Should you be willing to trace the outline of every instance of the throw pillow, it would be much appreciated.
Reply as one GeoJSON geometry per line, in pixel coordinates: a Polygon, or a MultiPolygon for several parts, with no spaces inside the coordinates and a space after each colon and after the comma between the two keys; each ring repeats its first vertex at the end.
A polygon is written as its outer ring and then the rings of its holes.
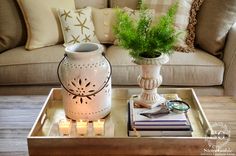
{"type": "Polygon", "coordinates": [[[108,0],[75,0],[75,5],[76,9],[79,9],[84,8],[90,6],[90,7],[99,8],[107,8],[108,6],[108,0]]]}
{"type": "Polygon", "coordinates": [[[99,42],[96,37],[95,32],[95,31],[92,19],[92,11],[91,7],[87,7],[87,8],[76,10],[58,9],[58,14],[60,19],[61,25],[62,30],[64,39],[64,46],[66,46],[83,42],[94,42],[98,43],[99,42]]]}
{"type": "Polygon", "coordinates": [[[40,48],[42,47],[49,46],[61,43],[63,40],[63,36],[61,30],[60,23],[57,14],[57,9],[55,8],[65,8],[74,9],[75,7],[74,0],[17,0],[18,3],[24,16],[27,28],[27,32],[28,36],[27,41],[25,48],[29,50],[32,50],[36,48],[40,48]]]}
{"type": "Polygon", "coordinates": [[[95,32],[98,39],[101,43],[113,43],[115,39],[113,32],[113,26],[115,22],[115,9],[110,8],[100,9],[93,8],[92,11],[92,15],[94,23],[95,28],[95,32]]]}
{"type": "Polygon", "coordinates": [[[23,17],[20,10],[18,5],[15,0],[1,0],[0,3],[0,53],[9,49],[25,44],[26,38],[26,29],[23,17]]]}
{"type": "Polygon", "coordinates": [[[195,32],[196,18],[196,13],[199,9],[203,1],[204,0],[143,0],[143,4],[147,6],[148,8],[155,9],[156,15],[158,17],[165,14],[171,5],[176,4],[174,3],[178,2],[178,9],[176,15],[175,25],[176,29],[182,32],[179,38],[175,47],[176,50],[185,52],[189,52],[193,51],[194,47],[195,32]]]}
{"type": "Polygon", "coordinates": [[[205,0],[202,5],[197,16],[198,24],[197,22],[196,31],[196,44],[200,46],[203,49],[214,55],[221,55],[222,53],[220,52],[224,47],[227,34],[232,25],[236,22],[236,0],[228,0],[224,1],[220,0],[205,0]]]}
{"type": "Polygon", "coordinates": [[[134,10],[139,8],[139,4],[140,0],[109,0],[110,7],[113,8],[119,7],[120,8],[127,7],[133,9],[134,9],[134,10]]]}

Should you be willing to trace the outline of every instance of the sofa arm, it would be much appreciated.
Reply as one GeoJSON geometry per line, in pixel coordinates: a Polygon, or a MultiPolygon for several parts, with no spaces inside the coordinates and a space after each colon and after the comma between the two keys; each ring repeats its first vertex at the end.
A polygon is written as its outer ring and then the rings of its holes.
{"type": "Polygon", "coordinates": [[[234,23],[234,24],[230,30],[228,36],[224,52],[224,56],[223,60],[225,64],[224,83],[223,81],[224,90],[224,94],[227,95],[235,96],[236,98],[236,23],[234,23]]]}

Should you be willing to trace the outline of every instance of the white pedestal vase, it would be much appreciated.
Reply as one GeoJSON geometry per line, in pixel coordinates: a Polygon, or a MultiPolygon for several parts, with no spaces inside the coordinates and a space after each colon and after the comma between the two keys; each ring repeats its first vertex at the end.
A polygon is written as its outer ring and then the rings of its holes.
{"type": "Polygon", "coordinates": [[[93,121],[104,117],[110,113],[111,107],[111,66],[109,62],[102,54],[103,50],[103,46],[99,44],[93,43],[82,43],[76,45],[68,46],[65,50],[65,57],[61,61],[58,66],[58,77],[62,87],[63,103],[66,116],[74,120],[79,120],[81,119],[93,121]]]}
{"type": "Polygon", "coordinates": [[[165,98],[164,98],[157,93],[157,88],[161,85],[162,81],[162,77],[160,74],[161,65],[166,63],[169,61],[169,57],[166,55],[163,54],[156,58],[143,58],[135,60],[133,61],[137,64],[141,66],[141,73],[138,78],[138,83],[142,89],[141,94],[135,99],[135,103],[148,108],[152,108],[157,106],[165,102],[165,98]]]}

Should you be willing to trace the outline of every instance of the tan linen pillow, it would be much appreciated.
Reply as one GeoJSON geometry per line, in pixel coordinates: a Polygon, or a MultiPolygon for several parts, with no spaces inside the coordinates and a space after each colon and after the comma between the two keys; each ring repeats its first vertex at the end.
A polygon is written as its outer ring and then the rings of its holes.
{"type": "Polygon", "coordinates": [[[143,4],[147,6],[148,8],[155,9],[156,14],[157,18],[161,16],[166,14],[171,5],[175,4],[177,1],[179,5],[176,15],[175,24],[176,30],[180,31],[182,33],[179,38],[175,47],[176,50],[185,52],[189,52],[193,51],[194,46],[195,32],[196,17],[196,13],[199,9],[203,1],[204,0],[143,0],[143,4]]]}
{"type": "Polygon", "coordinates": [[[98,39],[101,43],[113,43],[115,39],[113,32],[113,26],[115,22],[116,15],[115,14],[115,9],[109,8],[101,9],[93,8],[92,11],[92,15],[94,23],[95,28],[95,32],[98,39]]]}
{"type": "Polygon", "coordinates": [[[127,7],[133,9],[134,9],[134,10],[139,8],[139,1],[141,0],[109,0],[110,7],[113,8],[119,7],[120,8],[127,7]]]}
{"type": "Polygon", "coordinates": [[[20,7],[23,13],[27,28],[27,32],[28,36],[27,41],[25,48],[29,50],[32,50],[36,48],[40,48],[42,47],[54,45],[62,42],[63,40],[63,36],[61,30],[60,23],[57,14],[57,8],[64,8],[75,9],[75,7],[74,0],[17,0],[20,7]]]}
{"type": "Polygon", "coordinates": [[[205,0],[202,5],[198,13],[197,18],[198,22],[196,26],[196,44],[200,46],[203,49],[214,55],[221,55],[221,52],[224,47],[227,34],[230,28],[236,21],[236,0],[205,0]]]}
{"type": "Polygon", "coordinates": [[[90,6],[90,7],[99,8],[107,8],[108,6],[108,0],[75,0],[75,5],[76,9],[79,9],[84,8],[90,6]]]}
{"type": "Polygon", "coordinates": [[[92,19],[92,11],[91,7],[87,7],[87,8],[76,10],[58,9],[58,14],[60,19],[61,25],[62,30],[64,39],[64,46],[66,46],[83,42],[92,42],[99,43],[95,34],[95,31],[92,19]]]}
{"type": "Polygon", "coordinates": [[[13,48],[17,46],[23,45],[26,41],[26,29],[23,17],[16,1],[14,0],[0,0],[0,53],[6,50],[13,48]]]}

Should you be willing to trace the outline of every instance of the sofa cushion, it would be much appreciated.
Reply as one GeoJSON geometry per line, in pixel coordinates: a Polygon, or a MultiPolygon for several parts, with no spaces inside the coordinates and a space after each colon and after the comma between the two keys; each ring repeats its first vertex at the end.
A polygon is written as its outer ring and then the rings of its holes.
{"type": "Polygon", "coordinates": [[[59,60],[63,58],[64,51],[64,47],[61,45],[55,45],[57,46],[52,46],[33,50],[32,52],[26,51],[24,47],[19,47],[9,50],[4,53],[1,54],[0,61],[0,85],[10,85],[19,84],[17,85],[26,84],[58,84],[58,81],[56,71],[59,60]]]}
{"type": "Polygon", "coordinates": [[[59,8],[70,9],[75,9],[75,7],[74,0],[21,0],[17,0],[18,3],[23,13],[27,28],[27,32],[28,36],[26,45],[25,46],[26,49],[31,50],[42,47],[54,45],[62,42],[63,40],[63,36],[61,30],[59,19],[57,15],[57,9],[59,8]]]}
{"type": "Polygon", "coordinates": [[[26,29],[23,17],[20,10],[18,5],[16,1],[14,0],[1,0],[0,3],[0,53],[11,48],[22,45],[25,43],[26,39],[26,29]]]}
{"type": "Polygon", "coordinates": [[[198,22],[196,28],[196,44],[198,44],[201,48],[210,53],[216,55],[221,55],[222,50],[224,47],[226,37],[228,32],[231,27],[236,21],[236,0],[205,0],[202,5],[198,13],[197,18],[198,22]]]}
{"type": "Polygon", "coordinates": [[[188,52],[192,52],[194,48],[195,31],[196,19],[196,12],[200,7],[202,3],[203,0],[143,0],[142,3],[149,8],[154,9],[157,17],[155,18],[158,19],[162,16],[165,15],[170,7],[178,2],[178,6],[175,18],[174,24],[177,31],[181,32],[176,43],[175,48],[178,51],[188,52]]]}
{"type": "MultiPolygon", "coordinates": [[[[54,45],[56,46],[51,46],[43,48],[36,49],[30,52],[26,50],[23,46],[12,49],[5,52],[1,54],[0,59],[0,85],[29,85],[46,84],[50,85],[59,84],[56,71],[59,62],[63,57],[65,47],[62,45],[54,45]]],[[[105,46],[103,50],[106,50],[105,46]]]]}
{"type": "MultiPolygon", "coordinates": [[[[30,85],[39,84],[59,84],[56,71],[59,61],[63,58],[64,48],[61,44],[44,48],[36,49],[31,52],[26,51],[23,47],[18,47],[7,51],[1,54],[0,61],[0,85],[12,85],[16,84],[19,85],[26,84],[30,85]]],[[[223,62],[211,55],[200,50],[196,50],[196,53],[187,53],[175,52],[171,57],[169,62],[163,66],[161,71],[163,76],[163,85],[195,86],[209,86],[220,85],[222,84],[224,68],[223,62]]],[[[111,62],[113,67],[112,83],[115,85],[137,85],[137,77],[139,73],[139,66],[131,62],[132,60],[127,51],[117,46],[111,46],[106,50],[106,55],[111,62]]]]}
{"type": "MultiPolygon", "coordinates": [[[[203,51],[196,49],[196,53],[186,53],[176,52],[170,57],[170,61],[161,68],[161,73],[163,77],[163,81],[162,85],[167,85],[190,86],[208,86],[221,85],[223,81],[224,65],[222,61],[215,57],[203,51]]],[[[128,51],[117,46],[111,46],[106,50],[106,55],[111,62],[113,69],[112,81],[114,85],[136,85],[137,83],[136,81],[140,71],[139,66],[133,63],[132,62],[132,58],[129,56],[128,51]]]]}
{"type": "Polygon", "coordinates": [[[75,5],[76,9],[79,9],[84,8],[88,6],[96,8],[107,8],[108,6],[108,0],[75,0],[75,5]]]}
{"type": "Polygon", "coordinates": [[[139,0],[109,0],[109,4],[111,8],[113,8],[120,7],[120,8],[124,7],[128,7],[132,9],[138,9],[139,5],[139,0]]]}
{"type": "Polygon", "coordinates": [[[95,34],[95,30],[94,25],[92,19],[92,9],[91,7],[87,7],[85,8],[76,10],[72,9],[58,9],[58,14],[60,21],[64,39],[64,46],[66,46],[76,44],[83,42],[94,42],[99,43],[99,42],[95,34]]]}

